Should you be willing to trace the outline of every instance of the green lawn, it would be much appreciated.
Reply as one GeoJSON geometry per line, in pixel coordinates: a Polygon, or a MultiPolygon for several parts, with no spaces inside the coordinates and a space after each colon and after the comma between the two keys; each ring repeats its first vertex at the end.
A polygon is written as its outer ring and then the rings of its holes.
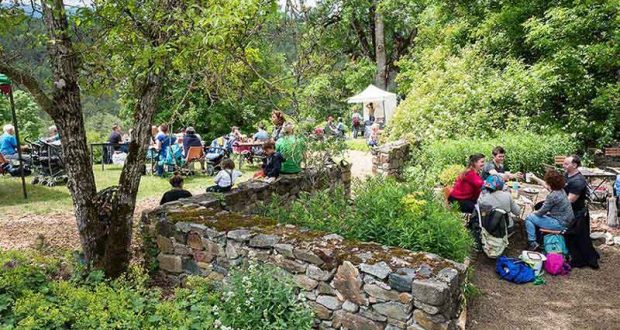
{"type": "MultiPolygon", "coordinates": [[[[72,208],[71,196],[66,186],[50,187],[29,184],[32,177],[26,177],[28,200],[24,199],[21,190],[21,179],[3,175],[0,179],[0,214],[20,215],[31,214],[42,215],[59,212],[64,212],[72,208]]],[[[155,176],[148,175],[142,177],[138,197],[138,201],[148,198],[155,197],[159,198],[163,193],[170,189],[169,180],[155,176]]],[[[121,166],[107,165],[103,172],[99,164],[93,167],[98,190],[117,184],[121,171],[121,166]]],[[[213,177],[201,174],[186,178],[184,188],[195,193],[203,192],[206,187],[213,184],[213,177]]],[[[244,175],[242,181],[252,177],[252,173],[258,169],[244,165],[242,171],[244,175]]]]}
{"type": "Polygon", "coordinates": [[[362,138],[357,138],[359,139],[349,139],[345,141],[346,145],[347,145],[347,149],[351,150],[362,151],[370,151],[370,149],[367,144],[366,140],[362,138]]]}

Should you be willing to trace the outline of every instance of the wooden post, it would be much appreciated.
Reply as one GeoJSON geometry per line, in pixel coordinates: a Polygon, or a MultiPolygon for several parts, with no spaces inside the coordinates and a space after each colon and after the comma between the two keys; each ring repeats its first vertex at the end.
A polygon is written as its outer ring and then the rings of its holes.
{"type": "Polygon", "coordinates": [[[608,206],[607,225],[610,227],[619,227],[620,223],[618,216],[618,211],[616,202],[618,197],[611,197],[609,198],[608,199],[608,206]]]}

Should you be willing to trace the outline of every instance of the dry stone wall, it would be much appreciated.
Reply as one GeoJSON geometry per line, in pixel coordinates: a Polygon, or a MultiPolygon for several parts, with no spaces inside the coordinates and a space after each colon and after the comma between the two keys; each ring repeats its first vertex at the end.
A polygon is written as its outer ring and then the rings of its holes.
{"type": "Polygon", "coordinates": [[[372,169],[373,174],[378,175],[390,176],[400,178],[403,174],[404,167],[410,156],[410,144],[403,140],[397,141],[385,144],[373,149],[372,152],[373,157],[372,160],[373,164],[372,169]]]}

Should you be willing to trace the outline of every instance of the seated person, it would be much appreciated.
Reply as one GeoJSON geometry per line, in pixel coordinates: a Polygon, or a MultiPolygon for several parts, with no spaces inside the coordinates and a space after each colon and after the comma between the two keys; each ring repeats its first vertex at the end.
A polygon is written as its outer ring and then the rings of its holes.
{"type": "Polygon", "coordinates": [[[324,129],[324,133],[328,135],[336,136],[340,135],[339,134],[336,124],[335,125],[333,116],[329,116],[327,119],[327,121],[326,125],[324,129]]]}
{"type": "Polygon", "coordinates": [[[570,202],[564,189],[565,183],[565,179],[560,173],[555,170],[548,170],[543,179],[551,191],[547,196],[541,208],[527,216],[525,220],[525,224],[528,238],[528,249],[533,251],[538,249],[539,245],[536,240],[536,227],[544,229],[561,231],[565,230],[575,217],[570,202]]]}
{"type": "Polygon", "coordinates": [[[375,147],[378,145],[379,137],[379,131],[380,127],[379,125],[375,123],[376,124],[372,124],[370,131],[370,132],[367,143],[369,147],[375,147]]]}
{"type": "Polygon", "coordinates": [[[185,132],[185,135],[183,139],[183,153],[186,157],[187,156],[189,148],[192,147],[202,147],[202,143],[199,137],[197,136],[195,131],[193,127],[188,127],[185,132]]]}
{"type": "Polygon", "coordinates": [[[170,202],[178,200],[178,199],[191,197],[193,195],[188,191],[183,189],[183,183],[184,179],[180,174],[175,172],[173,176],[170,180],[170,183],[173,189],[163,194],[160,205],[170,202]]]}
{"type": "Polygon", "coordinates": [[[265,125],[262,123],[261,122],[258,126],[258,131],[254,134],[253,139],[255,141],[265,142],[266,141],[270,139],[269,133],[265,131],[265,125]]]}
{"type": "Polygon", "coordinates": [[[303,140],[294,135],[294,128],[292,124],[288,123],[283,127],[283,135],[276,143],[276,150],[281,154],[284,159],[281,166],[280,173],[285,174],[293,174],[301,172],[301,162],[303,159],[303,155],[305,151],[305,144],[303,140]]]}
{"type": "Polygon", "coordinates": [[[448,198],[448,202],[451,203],[458,202],[459,210],[464,213],[473,213],[484,182],[480,176],[479,173],[484,165],[484,155],[480,154],[474,154],[469,157],[469,164],[465,171],[459,175],[448,198]]]}
{"type": "Polygon", "coordinates": [[[57,145],[60,145],[61,138],[57,128],[55,125],[48,127],[48,137],[43,139],[43,141],[49,143],[57,145]]]}
{"type": "Polygon", "coordinates": [[[243,174],[235,169],[235,163],[230,159],[224,159],[222,162],[222,170],[215,176],[214,180],[216,184],[207,188],[206,192],[219,192],[221,193],[230,191],[236,182],[238,178],[243,174]]]}
{"type": "Polygon", "coordinates": [[[265,157],[263,160],[262,170],[254,176],[256,178],[263,177],[267,178],[268,181],[272,181],[280,175],[281,165],[284,160],[281,154],[275,150],[275,143],[271,141],[267,141],[263,144],[263,148],[265,157]]]}
{"type": "Polygon", "coordinates": [[[492,151],[493,158],[486,163],[482,171],[482,178],[485,179],[491,175],[499,175],[506,181],[518,178],[522,179],[523,177],[522,173],[518,172],[514,174],[508,173],[508,168],[504,165],[506,151],[500,146],[496,146],[492,151]]]}
{"type": "Polygon", "coordinates": [[[4,158],[8,160],[13,159],[18,159],[17,142],[13,125],[8,124],[3,127],[4,134],[0,137],[0,152],[4,157],[4,158]]]}
{"type": "MultiPolygon", "coordinates": [[[[489,212],[494,209],[500,209],[515,216],[520,216],[521,209],[517,203],[513,199],[511,193],[507,191],[503,191],[504,185],[503,179],[499,176],[495,175],[491,175],[484,181],[483,189],[478,201],[481,212],[489,212]]],[[[514,227],[514,222],[512,221],[512,217],[510,217],[510,222],[508,225],[509,230],[514,227]]]]}

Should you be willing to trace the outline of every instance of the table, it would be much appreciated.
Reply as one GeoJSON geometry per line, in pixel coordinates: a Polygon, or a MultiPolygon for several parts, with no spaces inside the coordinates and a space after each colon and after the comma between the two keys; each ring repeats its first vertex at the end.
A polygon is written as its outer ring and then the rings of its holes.
{"type": "Polygon", "coordinates": [[[580,172],[582,173],[588,182],[592,189],[592,192],[596,193],[604,184],[609,183],[613,184],[616,178],[616,174],[602,169],[596,168],[585,168],[581,167],[583,168],[579,168],[580,172]],[[599,179],[599,183],[595,185],[594,180],[599,179]]]}
{"type": "Polygon", "coordinates": [[[233,153],[238,154],[239,156],[239,170],[241,169],[244,156],[245,157],[250,159],[250,160],[254,158],[254,154],[253,149],[257,147],[262,147],[264,143],[260,141],[251,141],[249,142],[237,142],[233,144],[233,153]]]}

